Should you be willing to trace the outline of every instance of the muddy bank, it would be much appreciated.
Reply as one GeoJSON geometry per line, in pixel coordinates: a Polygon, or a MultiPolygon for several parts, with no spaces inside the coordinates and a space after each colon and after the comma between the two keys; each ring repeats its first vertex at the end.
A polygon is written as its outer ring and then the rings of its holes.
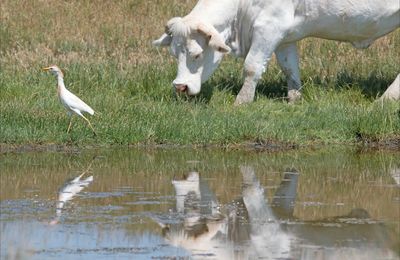
{"type": "Polygon", "coordinates": [[[355,147],[362,149],[367,149],[400,150],[400,138],[393,138],[391,139],[375,141],[377,140],[359,140],[359,142],[353,143],[341,143],[329,144],[315,143],[307,145],[298,145],[293,143],[289,143],[273,141],[266,141],[250,142],[235,144],[223,144],[225,145],[211,144],[183,145],[173,144],[140,144],[118,145],[84,145],[62,144],[0,144],[0,154],[9,153],[40,152],[61,152],[74,153],[84,149],[115,148],[147,148],[151,149],[156,148],[180,148],[203,149],[244,149],[268,151],[286,151],[303,148],[312,148],[310,149],[332,145],[355,147]]]}

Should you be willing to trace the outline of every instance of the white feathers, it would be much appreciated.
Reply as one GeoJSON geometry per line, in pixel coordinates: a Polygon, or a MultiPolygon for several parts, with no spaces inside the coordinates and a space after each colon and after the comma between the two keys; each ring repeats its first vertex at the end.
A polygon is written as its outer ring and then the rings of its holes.
{"type": "MultiPolygon", "coordinates": [[[[89,113],[90,115],[94,115],[94,110],[88,105],[84,102],[78,97],[69,91],[65,86],[63,78],[63,74],[57,66],[53,65],[42,70],[49,71],[57,77],[57,84],[58,88],[57,90],[60,101],[66,109],[71,117],[72,113],[74,113],[78,115],[84,119],[92,130],[95,136],[96,134],[93,127],[90,122],[82,113],[83,112],[89,113]]],[[[72,124],[71,118],[68,126],[67,133],[70,131],[72,124]]]]}
{"type": "Polygon", "coordinates": [[[64,105],[66,109],[74,112],[78,114],[77,111],[89,113],[90,115],[94,115],[94,110],[88,105],[84,102],[78,97],[72,93],[67,89],[65,87],[61,89],[60,88],[60,93],[59,97],[62,104],[64,105]]]}
{"type": "Polygon", "coordinates": [[[94,115],[94,110],[88,105],[75,95],[66,88],[64,83],[63,74],[61,70],[58,66],[54,65],[43,69],[46,71],[49,71],[57,77],[58,95],[62,104],[63,104],[66,109],[70,112],[74,112],[79,115],[82,116],[81,112],[85,112],[91,114],[89,115],[94,115]]]}

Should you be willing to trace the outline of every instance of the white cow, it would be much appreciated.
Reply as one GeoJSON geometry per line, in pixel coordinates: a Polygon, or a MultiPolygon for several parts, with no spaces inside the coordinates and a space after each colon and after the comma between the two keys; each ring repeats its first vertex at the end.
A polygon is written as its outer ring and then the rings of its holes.
{"type": "MultiPolygon", "coordinates": [[[[165,33],[157,40],[152,43],[157,46],[170,46],[171,53],[178,59],[178,69],[177,76],[173,83],[177,92],[185,92],[189,95],[197,95],[200,91],[202,82],[206,81],[217,67],[224,54],[232,51],[235,55],[244,57],[244,83],[236,99],[236,105],[253,101],[257,83],[266,67],[274,51],[279,64],[288,79],[288,99],[293,101],[300,97],[301,86],[296,42],[307,37],[314,37],[349,42],[356,48],[365,48],[372,44],[376,39],[394,30],[400,26],[400,0],[217,0],[200,0],[189,14],[184,17],[176,17],[168,21],[165,33]]],[[[384,93],[384,98],[400,99],[400,85],[398,79],[384,93]]]]}

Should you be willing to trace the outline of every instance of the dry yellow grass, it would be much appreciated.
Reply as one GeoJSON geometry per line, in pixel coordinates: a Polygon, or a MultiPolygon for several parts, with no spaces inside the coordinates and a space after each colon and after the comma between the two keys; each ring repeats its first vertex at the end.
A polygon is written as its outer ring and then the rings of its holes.
{"type": "MultiPolygon", "coordinates": [[[[124,0],[116,2],[112,1],[77,1],[43,0],[38,1],[4,0],[1,5],[1,58],[2,64],[13,65],[25,68],[55,62],[70,64],[75,62],[100,63],[107,59],[111,59],[117,62],[121,67],[141,64],[158,62],[160,58],[159,52],[151,46],[151,42],[161,34],[167,20],[174,16],[181,16],[187,14],[197,1],[180,1],[174,0],[164,1],[124,0]]],[[[370,57],[365,52],[355,50],[347,44],[341,44],[336,46],[335,50],[330,49],[326,41],[312,39],[303,41],[300,47],[303,67],[315,66],[315,73],[325,76],[333,75],[332,70],[324,61],[333,61],[335,69],[339,64],[350,64],[354,61],[359,64],[371,64],[370,57]],[[315,60],[316,55],[307,55],[311,53],[320,54],[315,60]]],[[[380,40],[374,44],[369,52],[377,53],[376,57],[385,60],[389,57],[399,60],[400,56],[398,50],[400,46],[398,33],[394,33],[380,40]]],[[[168,58],[163,55],[162,59],[168,58]]]]}
{"type": "Polygon", "coordinates": [[[116,2],[112,1],[66,1],[54,0],[32,1],[22,1],[4,0],[1,5],[2,22],[2,32],[1,55],[2,63],[26,68],[40,64],[45,64],[53,62],[69,63],[78,62],[96,63],[101,62],[105,59],[112,59],[120,63],[122,67],[128,65],[139,65],[144,63],[153,62],[156,51],[151,45],[151,41],[155,39],[163,30],[164,24],[170,17],[187,12],[194,1],[135,1],[124,0],[116,2]]]}

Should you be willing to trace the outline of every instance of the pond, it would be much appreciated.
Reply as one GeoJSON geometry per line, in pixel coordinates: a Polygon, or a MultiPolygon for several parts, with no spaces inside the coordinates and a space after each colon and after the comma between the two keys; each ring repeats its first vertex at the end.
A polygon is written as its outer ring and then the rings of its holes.
{"type": "Polygon", "coordinates": [[[364,151],[340,148],[278,152],[202,149],[127,149],[87,150],[72,152],[39,152],[0,155],[0,197],[1,259],[223,259],[400,259],[400,151],[364,151]]]}

